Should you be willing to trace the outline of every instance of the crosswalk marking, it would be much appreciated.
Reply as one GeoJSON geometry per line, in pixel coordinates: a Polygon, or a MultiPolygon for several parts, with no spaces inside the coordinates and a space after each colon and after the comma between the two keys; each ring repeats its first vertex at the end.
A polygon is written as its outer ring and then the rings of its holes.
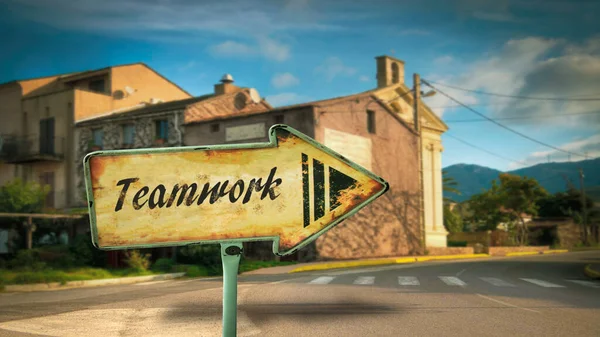
{"type": "Polygon", "coordinates": [[[419,279],[418,281],[417,277],[405,276],[400,276],[399,275],[398,280],[399,285],[406,286],[419,286],[420,284],[419,279]]]}
{"type": "Polygon", "coordinates": [[[524,278],[520,278],[521,280],[535,284],[542,287],[555,288],[564,288],[564,286],[555,284],[541,280],[536,279],[524,278]]]}
{"type": "Polygon", "coordinates": [[[358,277],[354,282],[354,284],[361,285],[369,285],[374,283],[375,277],[369,276],[360,276],[362,277],[358,277]]]}
{"type": "MultiPolygon", "coordinates": [[[[506,281],[504,279],[492,277],[477,277],[481,280],[488,283],[493,286],[498,287],[517,287],[517,285],[506,281]]],[[[538,279],[528,278],[518,278],[521,280],[541,287],[550,288],[565,288],[566,286],[538,279]]],[[[397,276],[399,286],[421,286],[419,278],[412,276],[397,276]]],[[[466,282],[455,276],[438,276],[438,278],[448,286],[467,286],[466,282]]],[[[355,285],[373,285],[375,282],[376,276],[358,276],[351,282],[355,285]]],[[[600,282],[581,280],[564,279],[564,281],[596,289],[600,288],[600,282]]],[[[310,284],[330,284],[337,276],[320,276],[308,282],[310,284]]],[[[144,285],[157,283],[161,282],[154,282],[150,283],[141,283],[138,285],[144,285]]]]}
{"type": "Polygon", "coordinates": [[[589,281],[581,280],[566,280],[566,281],[574,283],[588,287],[595,288],[600,288],[600,282],[589,281]]]}
{"type": "Polygon", "coordinates": [[[491,284],[495,286],[502,287],[515,287],[515,285],[507,282],[501,279],[490,277],[480,277],[480,279],[491,284]]]}
{"type": "Polygon", "coordinates": [[[460,278],[449,276],[440,276],[439,278],[445,283],[448,285],[453,286],[466,286],[466,283],[459,279],[460,278]]]}
{"type": "Polygon", "coordinates": [[[309,282],[311,284],[327,284],[331,282],[335,277],[325,276],[321,276],[309,282]]]}

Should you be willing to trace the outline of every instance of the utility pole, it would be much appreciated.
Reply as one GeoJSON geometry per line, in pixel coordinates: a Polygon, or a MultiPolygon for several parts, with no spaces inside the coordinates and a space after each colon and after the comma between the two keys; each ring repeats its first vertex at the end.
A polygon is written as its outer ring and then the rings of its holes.
{"type": "Polygon", "coordinates": [[[419,115],[418,111],[419,111],[420,98],[421,94],[420,83],[420,75],[415,73],[413,76],[413,86],[414,84],[413,93],[413,110],[414,110],[413,114],[415,131],[419,132],[419,115]]]}
{"type": "Polygon", "coordinates": [[[422,226],[422,248],[424,252],[427,246],[426,237],[427,228],[425,222],[424,195],[424,183],[423,160],[423,150],[422,139],[419,126],[419,110],[421,89],[420,88],[420,76],[416,72],[413,76],[413,112],[414,126],[418,139],[417,143],[418,148],[419,176],[419,182],[420,194],[419,198],[420,216],[420,222],[422,226]]]}
{"type": "Polygon", "coordinates": [[[588,243],[587,221],[587,211],[586,198],[584,184],[584,174],[582,169],[580,167],[579,171],[580,177],[580,189],[582,208],[583,213],[582,216],[583,237],[584,245],[588,243]]]}

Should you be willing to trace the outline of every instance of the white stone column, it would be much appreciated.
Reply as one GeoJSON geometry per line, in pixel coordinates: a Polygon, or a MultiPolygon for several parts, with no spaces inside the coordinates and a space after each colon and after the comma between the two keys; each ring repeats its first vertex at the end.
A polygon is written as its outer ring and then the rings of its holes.
{"type": "MultiPolygon", "coordinates": [[[[435,227],[439,233],[443,233],[445,238],[448,234],[444,226],[443,209],[443,188],[442,165],[442,153],[444,149],[442,145],[438,143],[435,147],[433,155],[435,160],[435,177],[436,205],[435,209],[436,217],[435,222],[436,220],[435,227]]],[[[444,240],[444,246],[446,246],[446,240],[444,240]]]]}
{"type": "Polygon", "coordinates": [[[431,202],[433,197],[432,189],[433,190],[432,172],[432,168],[431,164],[432,162],[430,146],[432,145],[425,141],[422,146],[422,159],[423,197],[423,208],[424,206],[423,214],[424,218],[423,218],[426,235],[425,239],[426,241],[426,245],[428,245],[428,233],[433,232],[433,213],[434,209],[431,202]]]}
{"type": "Polygon", "coordinates": [[[429,204],[430,213],[431,211],[430,223],[428,223],[426,234],[426,247],[447,247],[447,237],[448,233],[443,224],[443,191],[441,153],[443,149],[441,142],[437,142],[430,143],[427,150],[430,170],[426,174],[430,175],[427,179],[430,183],[430,190],[424,203],[429,204]]]}

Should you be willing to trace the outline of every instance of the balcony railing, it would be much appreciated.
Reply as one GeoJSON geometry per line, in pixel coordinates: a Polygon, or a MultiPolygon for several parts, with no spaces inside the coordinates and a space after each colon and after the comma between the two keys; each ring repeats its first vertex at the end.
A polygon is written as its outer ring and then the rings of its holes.
{"type": "Polygon", "coordinates": [[[4,136],[2,144],[2,148],[0,152],[0,156],[5,162],[12,163],[21,163],[47,161],[63,161],[65,152],[65,137],[50,137],[42,138],[38,135],[32,135],[30,136],[4,136]]]}

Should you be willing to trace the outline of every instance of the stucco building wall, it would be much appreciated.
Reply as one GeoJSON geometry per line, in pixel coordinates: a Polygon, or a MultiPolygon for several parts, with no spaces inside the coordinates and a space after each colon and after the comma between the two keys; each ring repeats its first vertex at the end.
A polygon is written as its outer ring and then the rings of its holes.
{"type": "MultiPolygon", "coordinates": [[[[422,253],[421,230],[419,220],[419,186],[418,177],[419,171],[417,154],[418,148],[418,136],[378,103],[372,103],[371,96],[365,96],[357,100],[353,99],[315,110],[315,117],[318,121],[315,126],[315,139],[327,146],[329,142],[325,135],[325,129],[331,129],[367,139],[371,142],[371,168],[366,168],[390,182],[390,190],[376,201],[325,234],[317,240],[316,246],[319,258],[328,259],[344,259],[401,255],[422,253]],[[375,134],[369,133],[367,126],[367,109],[375,112],[375,134]]],[[[351,152],[350,148],[356,145],[349,142],[346,151],[351,152]]]]}

